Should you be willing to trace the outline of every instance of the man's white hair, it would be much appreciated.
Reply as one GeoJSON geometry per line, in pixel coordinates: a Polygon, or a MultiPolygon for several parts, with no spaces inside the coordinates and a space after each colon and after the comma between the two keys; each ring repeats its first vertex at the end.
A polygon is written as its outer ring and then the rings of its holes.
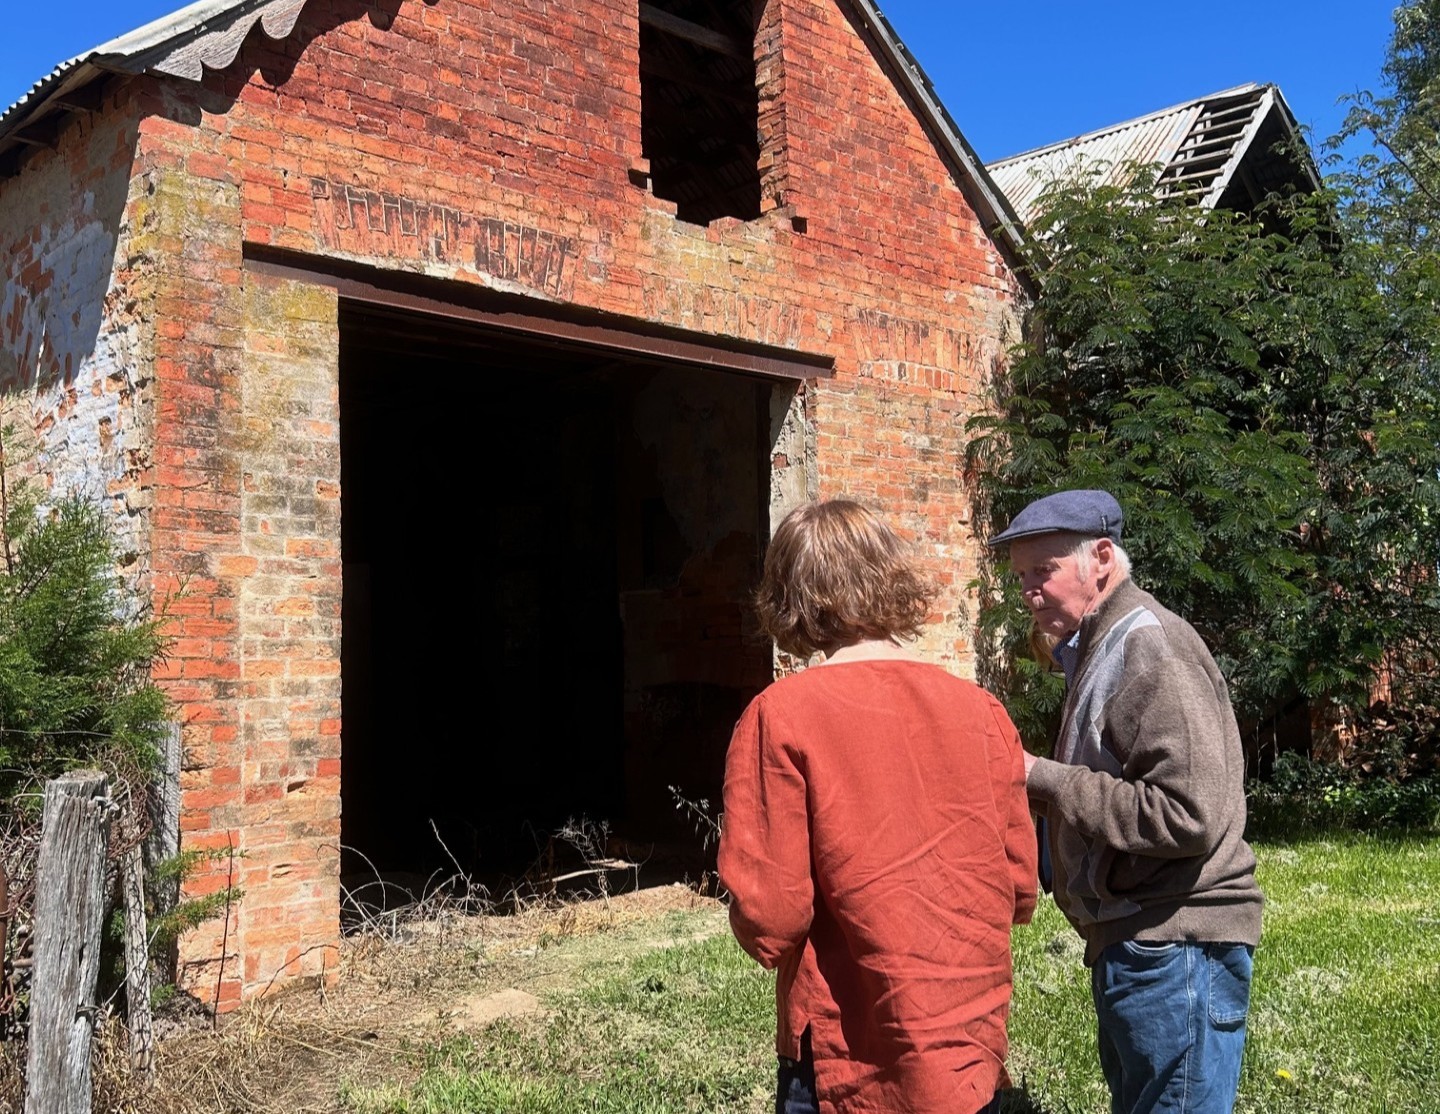
{"type": "MultiPolygon", "coordinates": [[[[1076,559],[1078,573],[1083,579],[1090,576],[1095,543],[1100,539],[1091,536],[1076,534],[1072,536],[1073,543],[1069,554],[1076,559]]],[[[1131,571],[1131,562],[1126,550],[1117,542],[1112,542],[1117,568],[1117,581],[1128,578],[1131,571]]]]}

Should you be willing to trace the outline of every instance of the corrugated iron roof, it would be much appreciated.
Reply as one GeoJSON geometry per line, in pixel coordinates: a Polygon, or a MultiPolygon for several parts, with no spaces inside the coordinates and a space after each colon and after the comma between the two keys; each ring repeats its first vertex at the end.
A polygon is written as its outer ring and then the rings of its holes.
{"type": "MultiPolygon", "coordinates": [[[[1136,163],[1158,169],[1157,191],[1211,208],[1217,205],[1267,121],[1276,121],[1286,136],[1298,138],[1298,127],[1278,88],[1270,84],[1249,84],[1217,92],[1128,121],[1000,160],[987,167],[993,179],[1027,225],[1033,219],[1039,198],[1051,183],[1085,177],[1097,184],[1120,185],[1136,163]]],[[[1303,170],[1318,188],[1318,176],[1308,163],[1303,170]]]]}
{"type": "Polygon", "coordinates": [[[271,39],[281,39],[291,32],[305,0],[199,0],[192,4],[63,62],[31,88],[27,94],[0,114],[0,153],[18,144],[43,140],[44,135],[27,139],[26,130],[40,124],[46,116],[67,106],[58,103],[107,73],[159,73],[197,81],[206,68],[220,69],[232,62],[244,40],[258,22],[271,39]]]}
{"type": "Polygon", "coordinates": [[[1050,183],[1087,173],[1099,185],[1119,184],[1126,163],[1166,164],[1198,114],[1198,103],[1169,109],[1115,127],[1020,154],[988,166],[991,176],[1025,222],[1030,220],[1040,195],[1050,183]]]}

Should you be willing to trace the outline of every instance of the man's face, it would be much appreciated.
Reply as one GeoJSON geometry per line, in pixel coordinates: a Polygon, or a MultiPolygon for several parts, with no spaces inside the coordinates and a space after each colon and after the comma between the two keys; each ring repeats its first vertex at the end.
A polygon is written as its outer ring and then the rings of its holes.
{"type": "Polygon", "coordinates": [[[1077,540],[1075,535],[1052,533],[1016,540],[1010,544],[1010,565],[1020,583],[1024,602],[1034,616],[1037,627],[1046,634],[1063,638],[1077,630],[1083,617],[1095,606],[1099,596],[1099,581],[1103,563],[1092,558],[1083,576],[1079,558],[1074,552],[1077,540]]]}

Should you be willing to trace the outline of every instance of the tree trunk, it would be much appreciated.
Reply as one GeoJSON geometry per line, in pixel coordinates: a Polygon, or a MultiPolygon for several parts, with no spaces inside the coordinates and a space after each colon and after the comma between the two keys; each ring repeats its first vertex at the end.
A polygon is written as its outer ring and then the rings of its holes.
{"type": "Polygon", "coordinates": [[[104,901],[105,856],[113,807],[106,792],[106,775],[96,771],[75,771],[45,785],[42,837],[37,860],[34,923],[34,952],[25,1114],[89,1114],[92,1105],[90,1059],[97,1008],[94,998],[99,966],[104,901]]]}

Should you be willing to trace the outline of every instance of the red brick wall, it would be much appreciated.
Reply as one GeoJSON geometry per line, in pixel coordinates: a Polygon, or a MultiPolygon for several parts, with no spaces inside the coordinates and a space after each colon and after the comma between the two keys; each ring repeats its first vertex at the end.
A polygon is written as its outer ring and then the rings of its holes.
{"type": "MultiPolygon", "coordinates": [[[[959,461],[976,390],[1008,343],[1017,285],[927,136],[848,18],[844,0],[767,0],[757,40],[764,210],[760,219],[688,226],[631,179],[641,153],[637,6],[633,0],[542,6],[502,0],[310,0],[293,35],[275,44],[256,31],[231,67],[196,84],[141,79],[126,85],[96,121],[114,120],[115,145],[82,144],[76,129],[0,190],[0,202],[45,176],[79,207],[76,163],[129,182],[120,244],[143,226],[148,276],[136,365],[154,370],[153,409],[121,417],[140,464],[117,482],[127,491],[154,491],[148,542],[155,592],[169,603],[178,640],[165,677],[185,721],[184,845],[240,851],[190,883],[196,893],[236,880],[247,890],[238,910],[185,942],[193,984],[228,1004],[295,974],[322,974],[338,924],[338,460],[334,298],[261,278],[245,264],[246,250],[276,249],[406,271],[720,336],[832,356],[836,375],[797,394],[771,464],[774,514],[804,495],[852,494],[879,506],[918,542],[944,587],[924,649],[954,669],[972,670],[962,594],[976,555],[959,461]],[[139,116],[138,141],[122,125],[139,116]]],[[[140,290],[142,274],[119,250],[108,287],[140,290]]],[[[35,205],[21,219],[49,227],[62,216],[35,205]]],[[[3,224],[6,244],[24,233],[3,224]]]]}

